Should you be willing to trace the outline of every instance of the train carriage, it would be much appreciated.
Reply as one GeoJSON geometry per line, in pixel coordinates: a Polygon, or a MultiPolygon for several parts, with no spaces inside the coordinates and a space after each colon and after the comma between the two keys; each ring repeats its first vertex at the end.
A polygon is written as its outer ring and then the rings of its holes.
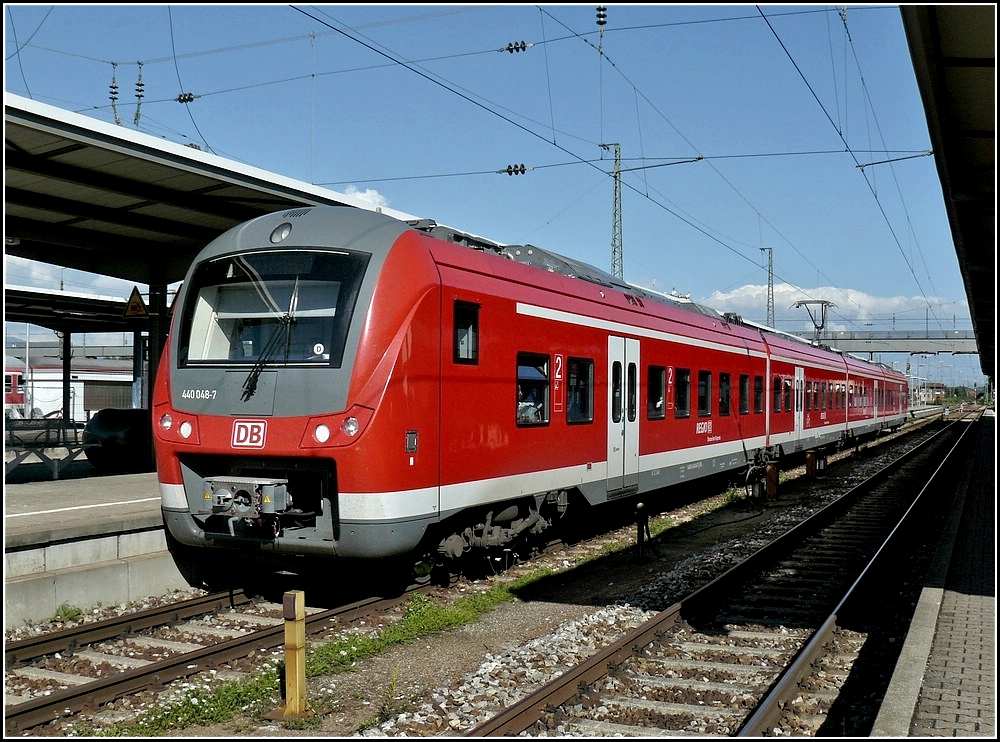
{"type": "Polygon", "coordinates": [[[10,356],[5,356],[5,417],[16,418],[22,418],[26,416],[25,383],[25,367],[24,362],[17,358],[10,356]]]}
{"type": "Polygon", "coordinates": [[[191,267],[175,305],[170,334],[153,393],[154,441],[168,543],[182,572],[194,586],[248,585],[270,572],[320,570],[337,561],[407,559],[424,576],[433,565],[510,545],[522,537],[541,534],[571,511],[599,518],[601,505],[695,478],[732,470],[758,482],[766,465],[795,450],[821,450],[901,422],[906,379],[888,369],[802,342],[700,306],[632,287],[602,271],[535,247],[501,245],[427,222],[408,224],[374,212],[342,207],[315,207],[270,214],[234,228],[207,246],[191,267]],[[879,394],[892,386],[893,418],[879,394]]]}

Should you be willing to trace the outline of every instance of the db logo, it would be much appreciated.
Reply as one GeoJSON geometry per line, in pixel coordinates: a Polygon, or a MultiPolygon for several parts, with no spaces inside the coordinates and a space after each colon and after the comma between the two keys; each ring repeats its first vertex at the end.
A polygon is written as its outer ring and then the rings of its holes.
{"type": "Polygon", "coordinates": [[[235,420],[233,426],[232,447],[240,447],[263,448],[265,444],[266,432],[266,421],[260,420],[235,420]]]}

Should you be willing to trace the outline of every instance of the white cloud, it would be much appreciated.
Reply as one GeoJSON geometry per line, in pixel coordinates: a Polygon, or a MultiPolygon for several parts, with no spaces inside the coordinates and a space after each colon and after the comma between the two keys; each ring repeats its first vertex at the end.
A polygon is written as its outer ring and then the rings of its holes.
{"type": "Polygon", "coordinates": [[[344,192],[345,194],[368,202],[379,207],[388,207],[389,203],[388,199],[376,190],[370,188],[360,192],[355,186],[351,185],[344,192]]]}

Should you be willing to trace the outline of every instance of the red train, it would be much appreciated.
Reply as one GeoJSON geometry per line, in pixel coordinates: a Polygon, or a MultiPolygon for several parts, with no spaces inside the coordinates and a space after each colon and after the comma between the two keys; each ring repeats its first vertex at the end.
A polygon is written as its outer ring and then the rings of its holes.
{"type": "Polygon", "coordinates": [[[796,451],[823,451],[904,423],[908,401],[906,377],[882,365],[870,363],[697,306],[630,286],[597,269],[532,246],[503,246],[427,222],[406,223],[375,212],[343,207],[314,207],[266,215],[232,229],[207,246],[192,265],[174,306],[171,330],[155,385],[151,419],[168,544],[183,575],[196,587],[246,586],[272,572],[303,573],[353,561],[405,558],[423,576],[437,563],[512,545],[519,538],[542,533],[568,512],[602,519],[601,505],[695,478],[727,471],[743,473],[751,484],[761,481],[766,465],[796,451]]]}

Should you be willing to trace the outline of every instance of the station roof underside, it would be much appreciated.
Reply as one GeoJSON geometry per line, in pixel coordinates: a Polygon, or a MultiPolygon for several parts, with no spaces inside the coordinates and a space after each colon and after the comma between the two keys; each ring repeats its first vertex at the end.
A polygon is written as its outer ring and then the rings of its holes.
{"type": "MultiPolygon", "coordinates": [[[[5,253],[142,284],[164,286],[180,281],[200,248],[226,230],[250,218],[287,208],[324,204],[374,208],[358,199],[16,96],[5,95],[5,253]]],[[[995,5],[975,6],[901,6],[902,17],[926,114],[957,256],[965,284],[983,372],[991,378],[995,375],[996,251],[995,206],[995,5]]],[[[29,323],[64,332],[95,332],[134,329],[137,321],[123,318],[117,305],[88,304],[81,297],[40,297],[5,287],[5,321],[29,323]]],[[[411,215],[385,210],[398,218],[413,219],[411,215]]]]}

